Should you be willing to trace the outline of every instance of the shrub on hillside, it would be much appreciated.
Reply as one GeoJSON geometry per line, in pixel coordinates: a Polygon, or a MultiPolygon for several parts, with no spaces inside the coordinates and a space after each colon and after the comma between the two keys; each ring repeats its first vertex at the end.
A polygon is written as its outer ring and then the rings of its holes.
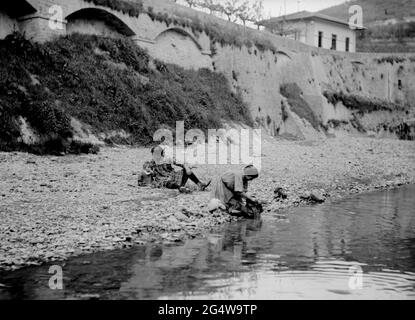
{"type": "MultiPolygon", "coordinates": [[[[221,127],[223,120],[237,121],[252,125],[252,120],[248,109],[239,94],[234,94],[224,76],[205,69],[194,71],[154,61],[155,70],[150,68],[150,57],[145,51],[127,39],[114,39],[88,35],[72,34],[41,45],[34,44],[16,35],[0,42],[0,112],[5,115],[0,119],[1,149],[14,148],[18,135],[17,118],[22,115],[40,134],[69,141],[71,137],[69,119],[73,117],[89,125],[97,133],[122,129],[131,135],[129,143],[146,144],[152,142],[153,133],[164,125],[175,127],[175,121],[185,121],[186,128],[199,128],[204,130],[221,127]],[[32,82],[35,74],[37,81],[32,82]]],[[[59,139],[52,144],[59,148],[59,139]]],[[[71,150],[69,144],[66,149],[71,150]]]]}
{"type": "Polygon", "coordinates": [[[37,63],[41,63],[45,61],[35,54],[40,51],[40,47],[26,40],[20,34],[13,34],[0,43],[0,132],[0,148],[7,151],[15,149],[20,145],[19,139],[20,133],[18,121],[19,116],[25,118],[36,131],[45,136],[44,144],[48,143],[48,140],[61,139],[68,139],[72,137],[69,117],[61,108],[57,106],[54,97],[48,93],[45,89],[37,84],[33,84],[33,78],[28,70],[37,63]]]}
{"type": "Polygon", "coordinates": [[[379,64],[385,63],[389,63],[393,65],[395,63],[402,63],[406,61],[406,58],[404,57],[396,56],[390,55],[392,56],[387,56],[379,58],[376,58],[375,61],[379,64]]]}
{"type": "Polygon", "coordinates": [[[320,125],[318,120],[313,111],[306,101],[302,97],[302,92],[300,87],[295,83],[288,83],[280,86],[280,92],[282,96],[286,97],[291,108],[291,111],[297,114],[301,118],[306,119],[317,131],[320,125]]]}
{"type": "Polygon", "coordinates": [[[143,5],[142,1],[138,0],[133,1],[135,2],[130,1],[118,0],[83,0],[86,2],[92,3],[98,6],[103,6],[109,8],[113,10],[123,12],[121,13],[127,14],[133,17],[138,17],[140,13],[142,13],[144,9],[143,10],[143,5]]]}
{"type": "Polygon", "coordinates": [[[343,125],[347,125],[349,122],[345,120],[331,119],[328,121],[328,125],[334,128],[337,128],[343,125]]]}
{"type": "Polygon", "coordinates": [[[20,106],[21,108],[19,111],[21,116],[28,120],[32,127],[36,129],[40,134],[52,136],[58,136],[64,139],[70,138],[72,137],[70,121],[69,117],[62,108],[58,108],[55,103],[49,99],[48,94],[40,88],[31,86],[28,94],[22,102],[20,106]]]}
{"type": "Polygon", "coordinates": [[[17,142],[20,135],[19,126],[15,117],[15,115],[11,108],[7,106],[2,104],[3,102],[2,100],[0,103],[0,150],[7,151],[17,150],[17,142]]]}
{"type": "Polygon", "coordinates": [[[405,110],[407,106],[372,97],[368,97],[360,96],[352,94],[346,94],[343,92],[336,92],[324,91],[323,94],[331,104],[335,105],[339,102],[342,102],[345,107],[353,110],[357,110],[361,114],[384,110],[387,111],[405,110]]]}

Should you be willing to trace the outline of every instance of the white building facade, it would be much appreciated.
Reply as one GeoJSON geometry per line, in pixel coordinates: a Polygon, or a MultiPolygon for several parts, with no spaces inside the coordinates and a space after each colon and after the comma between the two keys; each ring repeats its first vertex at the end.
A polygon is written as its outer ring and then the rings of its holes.
{"type": "Polygon", "coordinates": [[[309,45],[326,49],[348,52],[356,52],[356,35],[357,29],[352,29],[348,23],[325,15],[305,11],[294,14],[262,21],[260,25],[264,26],[266,30],[272,33],[299,41],[309,45]]]}

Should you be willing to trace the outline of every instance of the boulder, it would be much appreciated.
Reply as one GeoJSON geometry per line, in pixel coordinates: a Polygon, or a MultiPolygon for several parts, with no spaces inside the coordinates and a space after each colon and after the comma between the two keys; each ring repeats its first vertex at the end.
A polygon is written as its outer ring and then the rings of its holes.
{"type": "Polygon", "coordinates": [[[321,192],[318,190],[313,190],[310,194],[310,195],[309,199],[314,202],[321,203],[325,202],[326,199],[322,192],[321,192]]]}
{"type": "Polygon", "coordinates": [[[217,210],[226,210],[226,206],[218,199],[211,199],[208,205],[208,211],[211,213],[215,212],[217,210]]]}
{"type": "Polygon", "coordinates": [[[284,200],[288,198],[288,194],[287,193],[283,188],[279,187],[274,190],[274,198],[278,200],[284,200]]]}
{"type": "Polygon", "coordinates": [[[190,212],[186,211],[188,210],[183,209],[182,212],[178,212],[174,215],[176,219],[178,219],[180,221],[186,221],[188,220],[190,216],[190,212]]]}
{"type": "Polygon", "coordinates": [[[308,200],[306,201],[310,200],[311,194],[311,192],[307,191],[306,191],[300,195],[300,199],[304,200],[308,200]]]}

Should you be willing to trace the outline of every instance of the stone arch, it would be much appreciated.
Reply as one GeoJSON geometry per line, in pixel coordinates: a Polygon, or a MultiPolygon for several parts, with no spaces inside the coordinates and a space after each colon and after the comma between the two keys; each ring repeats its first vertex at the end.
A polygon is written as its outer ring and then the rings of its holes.
{"type": "Polygon", "coordinates": [[[15,0],[13,1],[2,1],[0,4],[0,11],[3,11],[7,13],[10,17],[15,18],[35,13],[37,11],[36,10],[28,1],[24,0],[15,0]]]}
{"type": "Polygon", "coordinates": [[[169,28],[158,34],[154,41],[154,45],[149,48],[151,55],[160,60],[170,63],[176,64],[185,68],[193,69],[206,68],[211,68],[212,61],[210,56],[203,52],[203,48],[193,35],[181,28],[169,28]]]}
{"type": "Polygon", "coordinates": [[[104,9],[91,7],[92,8],[83,8],[72,13],[65,18],[67,21],[67,33],[71,33],[75,32],[93,34],[116,37],[119,36],[125,36],[130,37],[135,35],[135,32],[121,19],[112,13],[104,9]]]}
{"type": "Polygon", "coordinates": [[[181,28],[175,27],[171,27],[173,28],[169,28],[163,31],[155,38],[155,42],[156,42],[162,37],[167,33],[177,33],[185,37],[189,37],[194,43],[199,50],[202,51],[203,49],[202,47],[192,34],[185,30],[181,28]]]}
{"type": "Polygon", "coordinates": [[[19,31],[17,20],[12,17],[2,10],[0,8],[0,39],[4,39],[7,35],[11,34],[15,31],[19,31]]]}
{"type": "Polygon", "coordinates": [[[31,14],[36,12],[36,10],[28,1],[24,0],[15,0],[13,1],[4,1],[0,2],[0,39],[4,38],[8,35],[16,31],[20,31],[18,19],[23,16],[31,14]]]}
{"type": "Polygon", "coordinates": [[[279,67],[284,67],[290,65],[292,62],[293,61],[291,56],[285,52],[280,50],[276,52],[275,53],[275,60],[278,68],[279,67]]]}
{"type": "Polygon", "coordinates": [[[276,52],[277,56],[282,57],[289,58],[287,59],[292,60],[291,56],[285,52],[283,51],[278,51],[276,52]]]}

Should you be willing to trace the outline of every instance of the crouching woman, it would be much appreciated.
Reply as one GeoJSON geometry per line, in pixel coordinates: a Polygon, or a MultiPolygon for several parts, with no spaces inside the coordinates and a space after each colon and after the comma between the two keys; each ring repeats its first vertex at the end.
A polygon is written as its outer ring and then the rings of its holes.
{"type": "Polygon", "coordinates": [[[253,218],[258,214],[262,213],[262,205],[254,199],[247,195],[248,187],[249,182],[259,177],[259,171],[252,165],[251,165],[244,168],[242,172],[228,172],[219,177],[213,186],[213,187],[210,197],[212,203],[215,203],[215,199],[219,200],[226,208],[228,213],[235,216],[240,216],[248,218],[253,218]]]}

